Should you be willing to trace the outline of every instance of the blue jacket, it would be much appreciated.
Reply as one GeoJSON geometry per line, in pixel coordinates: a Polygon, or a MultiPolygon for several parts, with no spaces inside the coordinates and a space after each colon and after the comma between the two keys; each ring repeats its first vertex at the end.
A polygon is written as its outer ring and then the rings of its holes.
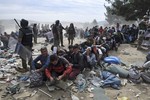
{"type": "Polygon", "coordinates": [[[40,61],[42,66],[42,68],[47,68],[50,62],[50,55],[47,56],[39,55],[37,58],[32,61],[32,69],[36,69],[36,65],[38,61],[40,61]]]}

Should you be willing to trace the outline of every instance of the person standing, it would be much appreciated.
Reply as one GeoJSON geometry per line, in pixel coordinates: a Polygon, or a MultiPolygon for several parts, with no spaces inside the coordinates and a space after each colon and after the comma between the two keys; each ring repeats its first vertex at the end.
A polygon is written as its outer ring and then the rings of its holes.
{"type": "Polygon", "coordinates": [[[26,64],[27,61],[26,61],[28,57],[28,65],[29,65],[31,69],[32,58],[32,54],[31,54],[32,52],[32,45],[33,47],[32,40],[33,37],[32,30],[29,26],[28,28],[28,21],[24,19],[23,18],[20,22],[21,28],[19,30],[19,34],[18,41],[22,46],[23,44],[23,48],[21,49],[20,47],[20,53],[21,51],[20,55],[21,54],[20,56],[22,61],[22,65],[23,69],[20,70],[24,72],[28,71],[27,62],[26,64]],[[30,56],[28,54],[29,51],[31,55],[30,56]]]}
{"type": "Polygon", "coordinates": [[[144,35],[147,29],[149,18],[146,14],[145,16],[144,14],[143,19],[139,24],[139,31],[138,36],[139,34],[138,39],[138,43],[137,48],[138,50],[142,48],[141,47],[144,37],[144,35]]]}
{"type": "Polygon", "coordinates": [[[59,41],[60,41],[59,27],[60,22],[58,21],[60,20],[56,20],[55,24],[53,25],[52,30],[54,38],[54,46],[58,47],[60,43],[59,41]]]}
{"type": "Polygon", "coordinates": [[[73,23],[71,23],[69,27],[67,32],[68,34],[68,43],[69,45],[73,45],[73,41],[75,36],[75,29],[73,23]]]}
{"type": "Polygon", "coordinates": [[[37,43],[37,39],[38,31],[37,24],[34,24],[33,27],[34,39],[34,43],[38,44],[37,43]]]}
{"type": "Polygon", "coordinates": [[[63,29],[65,29],[60,22],[59,27],[59,33],[61,46],[64,47],[63,42],[63,29]]]}

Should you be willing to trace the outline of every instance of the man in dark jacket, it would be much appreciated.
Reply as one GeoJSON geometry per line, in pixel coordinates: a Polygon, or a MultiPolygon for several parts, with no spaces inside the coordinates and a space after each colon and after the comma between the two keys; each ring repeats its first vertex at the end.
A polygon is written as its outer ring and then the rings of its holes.
{"type": "Polygon", "coordinates": [[[33,27],[34,39],[34,43],[37,43],[37,37],[38,33],[37,24],[34,24],[33,27]]]}
{"type": "Polygon", "coordinates": [[[28,58],[28,65],[30,66],[31,69],[32,55],[31,52],[32,52],[32,46],[34,45],[32,44],[32,38],[33,38],[32,29],[28,27],[28,21],[24,19],[23,19],[20,21],[20,24],[21,24],[21,28],[19,29],[19,37],[18,37],[18,41],[21,46],[24,48],[24,49],[20,49],[19,52],[21,52],[20,55],[22,61],[22,66],[23,66],[23,68],[22,71],[28,71],[28,67],[27,66],[26,60],[28,58]],[[30,55],[28,55],[28,52],[30,52],[30,55]],[[26,49],[25,51],[24,49],[26,49]],[[22,45],[23,45],[23,46],[22,45]],[[24,50],[24,51],[23,51],[24,50]]]}
{"type": "Polygon", "coordinates": [[[75,29],[73,23],[71,23],[67,31],[68,37],[68,43],[69,45],[73,45],[73,41],[75,36],[75,29]]]}
{"type": "Polygon", "coordinates": [[[63,42],[63,29],[65,29],[60,22],[59,27],[59,33],[61,46],[64,47],[63,42]]]}
{"type": "Polygon", "coordinates": [[[60,43],[60,39],[59,28],[59,24],[60,24],[59,20],[56,20],[55,24],[53,25],[52,30],[54,38],[54,46],[58,47],[60,43]]]}
{"type": "Polygon", "coordinates": [[[83,67],[83,63],[82,60],[83,62],[83,57],[81,53],[80,52],[80,48],[78,44],[75,44],[73,47],[72,61],[71,59],[70,61],[72,62],[70,62],[72,65],[72,71],[69,76],[69,77],[71,80],[75,79],[78,74],[82,71],[84,66],[83,67]]]}
{"type": "Polygon", "coordinates": [[[71,45],[69,46],[68,47],[69,51],[65,52],[67,53],[62,56],[64,57],[70,62],[72,62],[73,48],[73,46],[71,45]]]}

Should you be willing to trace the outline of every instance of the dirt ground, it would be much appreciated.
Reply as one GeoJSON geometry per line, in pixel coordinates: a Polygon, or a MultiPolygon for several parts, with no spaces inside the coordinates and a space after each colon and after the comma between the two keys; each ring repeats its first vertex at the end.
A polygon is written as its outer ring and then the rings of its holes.
{"type": "MultiPolygon", "coordinates": [[[[105,89],[108,96],[109,98],[110,96],[110,100],[115,100],[113,99],[120,91],[120,97],[124,97],[124,96],[129,98],[129,100],[150,100],[150,85],[148,84],[143,83],[139,84],[135,84],[131,83],[128,82],[126,86],[122,87],[121,90],[116,90],[109,88],[105,89]],[[135,97],[139,95],[139,98],[135,97]]],[[[129,44],[122,44],[119,48],[117,52],[112,51],[111,54],[112,55],[117,56],[124,62],[129,66],[132,65],[130,64],[136,65],[140,67],[144,63],[146,55],[148,51],[139,51],[133,46],[129,44]]]]}
{"type": "MultiPolygon", "coordinates": [[[[120,90],[115,90],[111,88],[106,88],[105,90],[106,94],[110,99],[111,100],[115,100],[116,95],[119,93],[120,93],[120,96],[118,97],[127,97],[128,99],[129,100],[150,100],[150,85],[148,84],[143,83],[139,84],[136,84],[130,83],[128,81],[127,85],[123,86],[120,90]]],[[[123,62],[129,66],[132,64],[135,65],[140,66],[144,63],[146,54],[149,51],[142,52],[144,51],[137,51],[135,47],[130,45],[131,44],[121,44],[121,45],[116,53],[116,51],[112,51],[111,50],[110,55],[118,56],[123,62]]],[[[69,89],[66,91],[60,90],[56,90],[52,92],[48,92],[46,86],[41,86],[43,87],[38,87],[41,89],[42,89],[51,95],[52,95],[52,98],[51,98],[39,91],[32,97],[31,97],[25,100],[71,100],[71,94],[69,90],[69,89]]],[[[76,93],[76,94],[80,100],[92,100],[94,99],[89,97],[90,93],[86,92],[87,93],[76,93]]],[[[40,49],[43,45],[41,44],[43,41],[42,37],[37,40],[41,43],[34,45],[35,50],[36,49],[40,49]]],[[[8,84],[0,84],[0,95],[4,94],[3,93],[3,91],[7,85],[8,84]]],[[[24,88],[24,90],[28,90],[31,93],[33,93],[33,91],[38,89],[38,88],[28,89],[29,88],[24,88]]],[[[10,96],[5,97],[7,98],[0,98],[0,100],[15,100],[12,98],[10,98],[10,96]]],[[[63,48],[67,48],[68,44],[68,42],[66,38],[63,40],[65,41],[64,43],[65,47],[63,48]]],[[[77,39],[76,38],[75,43],[79,43],[85,40],[77,39]]],[[[49,51],[50,51],[51,44],[47,46],[49,51]]],[[[99,100],[101,100],[100,98],[99,100]]]]}

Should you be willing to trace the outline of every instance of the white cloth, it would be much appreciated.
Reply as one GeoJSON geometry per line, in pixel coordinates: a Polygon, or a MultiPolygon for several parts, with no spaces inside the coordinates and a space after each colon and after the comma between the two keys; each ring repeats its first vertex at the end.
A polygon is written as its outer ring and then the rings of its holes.
{"type": "Polygon", "coordinates": [[[50,31],[44,34],[48,37],[49,41],[50,40],[53,38],[53,34],[52,31],[50,31]]]}
{"type": "Polygon", "coordinates": [[[143,66],[143,68],[147,68],[146,69],[150,68],[150,61],[146,62],[143,66]]]}
{"type": "Polygon", "coordinates": [[[56,54],[57,52],[57,47],[54,47],[53,50],[53,54],[56,54]]]}
{"type": "Polygon", "coordinates": [[[102,49],[98,49],[99,54],[102,55],[103,54],[101,50],[102,49]]]}

